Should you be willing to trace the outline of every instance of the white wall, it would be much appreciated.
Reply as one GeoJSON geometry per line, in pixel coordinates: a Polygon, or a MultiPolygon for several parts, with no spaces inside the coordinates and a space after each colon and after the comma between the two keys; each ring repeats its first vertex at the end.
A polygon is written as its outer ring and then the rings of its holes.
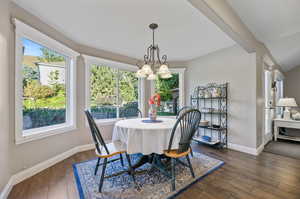
{"type": "Polygon", "coordinates": [[[1,113],[0,122],[0,181],[0,193],[6,184],[10,176],[10,161],[11,157],[9,153],[10,152],[9,143],[9,112],[10,114],[9,107],[10,102],[9,99],[9,79],[8,81],[9,73],[9,43],[10,34],[9,13],[9,0],[1,0],[0,5],[0,72],[0,95],[1,93],[0,100],[0,115],[1,113]]]}
{"type": "Polygon", "coordinates": [[[290,97],[295,98],[295,99],[297,103],[299,107],[300,105],[300,91],[299,87],[300,83],[300,66],[298,66],[285,73],[284,86],[284,97],[290,97]]]}
{"type": "Polygon", "coordinates": [[[229,129],[228,133],[229,137],[229,143],[236,144],[256,149],[256,72],[256,54],[254,53],[250,54],[246,52],[239,46],[236,46],[221,50],[199,58],[188,63],[188,67],[186,73],[187,97],[186,101],[187,101],[189,105],[190,100],[188,95],[191,94],[195,86],[212,82],[222,83],[229,82],[229,116],[228,125],[229,129]]]}

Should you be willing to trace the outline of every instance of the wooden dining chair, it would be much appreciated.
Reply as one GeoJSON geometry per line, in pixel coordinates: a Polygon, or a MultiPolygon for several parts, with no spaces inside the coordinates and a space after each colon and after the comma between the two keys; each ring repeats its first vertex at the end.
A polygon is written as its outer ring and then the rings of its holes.
{"type": "Polygon", "coordinates": [[[124,173],[124,171],[122,171],[111,176],[105,176],[105,171],[108,164],[116,161],[121,160],[120,161],[123,167],[124,165],[122,154],[125,154],[126,158],[128,162],[128,170],[124,170],[126,171],[131,175],[135,184],[136,184],[135,179],[134,173],[134,169],[132,167],[130,158],[126,151],[126,146],[120,142],[115,142],[105,143],[103,138],[91,114],[87,109],[85,112],[89,125],[92,136],[95,146],[95,151],[96,155],[98,158],[94,172],[94,175],[96,175],[98,170],[98,166],[102,165],[102,171],[100,179],[99,188],[99,193],[100,191],[101,193],[104,180],[104,178],[112,177],[124,173]],[[108,158],[110,158],[119,155],[119,158],[108,160],[108,158]],[[101,159],[105,159],[101,165],[100,163],[101,159]]]}
{"type": "Polygon", "coordinates": [[[177,119],[187,111],[192,109],[192,107],[190,106],[185,106],[181,108],[178,112],[176,116],[176,120],[177,119]]]}
{"type": "Polygon", "coordinates": [[[125,109],[121,111],[120,114],[120,118],[129,118],[138,117],[142,118],[142,113],[137,107],[133,106],[128,106],[130,107],[123,108],[125,109]]]}
{"type": "Polygon", "coordinates": [[[170,158],[171,160],[171,174],[167,173],[166,172],[166,171],[154,165],[154,167],[158,168],[160,170],[165,174],[171,178],[172,187],[172,191],[176,190],[175,189],[175,182],[176,178],[175,171],[176,162],[177,162],[189,168],[192,176],[193,178],[195,177],[192,165],[188,154],[190,153],[190,144],[193,137],[198,127],[199,123],[201,119],[201,115],[200,111],[195,109],[192,109],[187,111],[178,118],[172,130],[172,131],[169,143],[168,149],[164,151],[164,155],[170,158]],[[180,133],[180,138],[179,145],[178,149],[173,149],[172,147],[173,141],[175,134],[179,129],[180,133]],[[179,159],[183,157],[185,157],[187,161],[187,163],[184,162],[179,159]]]}
{"type": "MultiPolygon", "coordinates": [[[[177,119],[181,116],[187,111],[192,109],[192,107],[190,106],[185,106],[181,108],[178,112],[176,116],[176,120],[177,119]]],[[[192,158],[193,156],[193,151],[191,145],[190,147],[190,152],[192,158]]]]}

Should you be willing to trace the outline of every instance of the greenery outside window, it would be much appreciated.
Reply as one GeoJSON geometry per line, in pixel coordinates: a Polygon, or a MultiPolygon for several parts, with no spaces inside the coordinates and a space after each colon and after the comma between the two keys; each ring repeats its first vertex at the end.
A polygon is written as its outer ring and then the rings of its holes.
{"type": "Polygon", "coordinates": [[[181,107],[185,106],[184,93],[184,73],[185,69],[183,68],[178,68],[174,69],[170,68],[171,74],[172,72],[172,77],[167,79],[163,79],[159,77],[158,79],[152,82],[152,96],[155,92],[156,93],[160,94],[161,98],[161,105],[158,110],[158,115],[163,116],[175,116],[181,107]]]}
{"type": "Polygon", "coordinates": [[[130,65],[104,60],[88,56],[85,56],[86,60],[86,70],[87,90],[86,97],[87,95],[87,100],[86,106],[91,112],[93,117],[100,122],[104,123],[107,122],[113,122],[119,118],[120,113],[124,108],[133,106],[139,108],[140,104],[140,81],[135,76],[136,67],[130,65]]]}
{"type": "Polygon", "coordinates": [[[161,105],[158,110],[158,115],[163,116],[174,116],[177,114],[179,107],[179,74],[175,73],[173,73],[171,78],[165,79],[159,77],[155,82],[155,93],[158,93],[161,97],[161,105]]]}
{"type": "Polygon", "coordinates": [[[70,49],[40,32],[15,19],[16,29],[16,85],[16,105],[16,143],[18,144],[45,137],[55,134],[69,131],[75,128],[75,91],[74,76],[75,72],[74,68],[75,58],[78,54],[70,49]]]}

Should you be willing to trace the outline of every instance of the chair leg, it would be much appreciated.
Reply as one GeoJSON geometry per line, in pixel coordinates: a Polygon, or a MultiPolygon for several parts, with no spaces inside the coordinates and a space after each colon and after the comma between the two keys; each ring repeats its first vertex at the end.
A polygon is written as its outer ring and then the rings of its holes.
{"type": "Polygon", "coordinates": [[[191,161],[190,163],[189,155],[186,155],[186,157],[190,170],[192,177],[195,178],[194,172],[192,166],[191,161]]]}
{"type": "Polygon", "coordinates": [[[191,157],[194,157],[192,147],[190,145],[190,151],[191,157]]]}
{"type": "Polygon", "coordinates": [[[124,168],[124,163],[122,154],[120,154],[120,158],[121,164],[124,168]]]}
{"type": "Polygon", "coordinates": [[[94,173],[94,175],[96,175],[99,167],[101,158],[99,156],[97,162],[94,173]]]}
{"type": "Polygon", "coordinates": [[[99,190],[97,191],[101,192],[102,190],[103,183],[105,174],[105,170],[107,165],[107,158],[105,158],[104,161],[102,169],[101,178],[100,176],[99,190]]]}
{"type": "Polygon", "coordinates": [[[175,174],[175,160],[176,162],[175,158],[172,158],[171,161],[171,168],[172,166],[171,170],[172,180],[171,178],[172,187],[172,191],[175,191],[176,187],[175,186],[176,175],[175,174]]]}
{"type": "Polygon", "coordinates": [[[134,173],[134,169],[132,167],[130,157],[126,152],[126,157],[128,164],[129,168],[129,172],[132,177],[135,184],[136,185],[135,177],[134,173]]]}

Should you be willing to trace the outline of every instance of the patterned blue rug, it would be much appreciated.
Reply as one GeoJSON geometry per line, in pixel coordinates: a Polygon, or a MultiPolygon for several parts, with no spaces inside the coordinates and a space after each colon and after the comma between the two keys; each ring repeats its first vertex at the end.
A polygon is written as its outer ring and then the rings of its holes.
{"type": "MultiPolygon", "coordinates": [[[[196,182],[200,180],[215,170],[221,167],[224,163],[223,161],[198,153],[194,152],[194,156],[191,160],[196,177],[192,178],[189,169],[179,164],[176,165],[176,191],[171,191],[171,187],[170,178],[164,176],[162,173],[155,169],[151,170],[151,172],[138,172],[150,168],[150,164],[146,164],[135,171],[137,171],[136,177],[136,181],[139,185],[140,189],[137,189],[134,184],[131,177],[126,173],[110,178],[105,178],[102,190],[102,194],[98,192],[98,186],[101,173],[101,165],[99,168],[97,175],[94,177],[94,170],[97,159],[75,164],[73,166],[75,176],[80,199],[159,199],[173,198],[196,182]]],[[[116,172],[124,170],[119,160],[108,165],[106,171],[106,175],[110,175],[116,172]]],[[[130,155],[133,164],[141,157],[141,154],[130,155]]],[[[124,163],[127,167],[127,162],[124,157],[124,163]]],[[[186,162],[184,157],[182,160],[186,162]]]]}

